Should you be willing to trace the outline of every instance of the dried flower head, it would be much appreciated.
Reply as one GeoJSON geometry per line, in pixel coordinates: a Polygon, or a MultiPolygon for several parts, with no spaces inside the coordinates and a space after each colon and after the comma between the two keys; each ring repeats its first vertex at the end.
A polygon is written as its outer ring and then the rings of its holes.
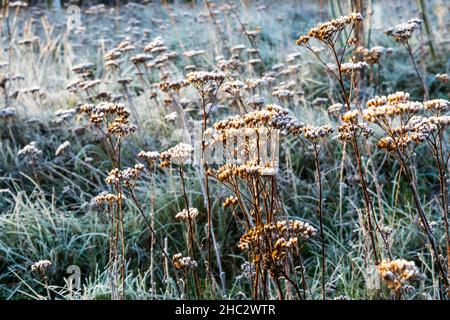
{"type": "Polygon", "coordinates": [[[179,143],[179,144],[165,151],[160,154],[161,164],[162,168],[170,166],[171,164],[178,165],[182,165],[186,163],[191,159],[194,148],[189,144],[183,143],[179,143]]]}
{"type": "Polygon", "coordinates": [[[32,265],[31,267],[31,271],[33,272],[37,272],[42,274],[46,272],[50,268],[52,264],[51,261],[47,260],[40,260],[32,265]]]}
{"type": "Polygon", "coordinates": [[[417,18],[414,18],[405,23],[402,23],[388,29],[385,32],[387,35],[392,37],[398,42],[402,43],[406,43],[412,36],[412,35],[416,29],[417,30],[422,22],[423,21],[417,18]]]}
{"type": "Polygon", "coordinates": [[[37,161],[42,155],[42,151],[36,147],[36,143],[37,142],[33,141],[18,151],[17,155],[19,158],[23,158],[31,165],[35,164],[37,161]]]}
{"type": "Polygon", "coordinates": [[[189,210],[184,209],[180,212],[176,214],[175,218],[178,220],[185,221],[194,220],[199,213],[198,209],[190,207],[189,210]]]}
{"type": "Polygon", "coordinates": [[[188,271],[197,269],[199,267],[198,266],[197,262],[190,257],[183,257],[182,253],[178,253],[173,256],[172,260],[176,269],[188,271]]]}
{"type": "Polygon", "coordinates": [[[308,45],[309,40],[312,38],[325,42],[334,43],[342,30],[348,25],[357,23],[363,20],[362,14],[358,13],[350,13],[349,15],[338,18],[327,22],[321,23],[309,30],[308,34],[302,36],[296,41],[297,45],[308,45]]]}
{"type": "Polygon", "coordinates": [[[414,262],[402,259],[398,259],[393,261],[387,260],[382,261],[378,267],[378,271],[388,288],[396,291],[400,290],[406,286],[408,286],[411,281],[421,281],[426,278],[424,274],[420,273],[419,269],[416,267],[414,262]]]}

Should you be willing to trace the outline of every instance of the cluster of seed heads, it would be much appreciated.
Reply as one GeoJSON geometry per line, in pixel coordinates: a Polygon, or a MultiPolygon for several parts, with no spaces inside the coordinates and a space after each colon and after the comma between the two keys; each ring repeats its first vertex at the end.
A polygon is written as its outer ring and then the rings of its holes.
{"type": "Polygon", "coordinates": [[[236,177],[244,180],[256,176],[271,176],[276,173],[276,169],[269,163],[265,165],[259,164],[251,161],[244,164],[239,165],[235,164],[226,164],[222,166],[215,171],[210,168],[210,174],[217,177],[218,180],[223,182],[228,181],[232,181],[236,177]]]}
{"type": "Polygon", "coordinates": [[[414,262],[402,259],[398,259],[393,261],[387,260],[382,261],[378,266],[378,271],[384,281],[390,290],[391,289],[397,291],[402,289],[406,286],[409,286],[410,281],[421,281],[426,279],[425,275],[421,273],[419,269],[416,267],[414,262]]]}
{"type": "Polygon", "coordinates": [[[31,267],[31,271],[34,272],[44,273],[50,268],[52,264],[51,261],[47,260],[40,260],[32,265],[31,267]]]}
{"type": "Polygon", "coordinates": [[[297,45],[307,45],[310,39],[313,38],[321,41],[333,43],[336,37],[347,25],[354,24],[363,20],[362,14],[358,13],[350,13],[349,15],[345,16],[322,23],[321,23],[315,27],[311,28],[307,34],[300,37],[297,41],[297,45]]]}
{"type": "Polygon", "coordinates": [[[159,152],[155,151],[141,151],[138,153],[138,157],[148,161],[146,162],[151,164],[157,161],[160,157],[160,156],[159,152]]]}
{"type": "Polygon", "coordinates": [[[350,73],[359,72],[365,70],[368,66],[367,62],[361,61],[357,62],[349,62],[341,64],[341,72],[344,73],[350,73]]]}
{"type": "Polygon", "coordinates": [[[370,49],[362,47],[358,47],[354,50],[353,55],[357,60],[366,62],[366,63],[370,65],[379,64],[381,58],[383,54],[392,52],[392,49],[387,49],[381,46],[375,46],[371,48],[370,49]]]}
{"type": "Polygon", "coordinates": [[[193,85],[197,87],[200,87],[206,84],[211,83],[220,83],[224,81],[225,77],[224,73],[220,73],[201,71],[197,71],[199,72],[191,72],[187,74],[187,81],[193,85]]]}
{"type": "Polygon", "coordinates": [[[190,210],[184,209],[180,212],[176,214],[175,218],[178,220],[185,221],[193,220],[198,216],[199,212],[197,208],[194,208],[192,207],[188,209],[190,210]]]}
{"type": "Polygon", "coordinates": [[[303,129],[303,131],[305,138],[313,142],[316,142],[327,137],[328,136],[333,132],[333,128],[329,125],[319,126],[306,125],[303,129]]]}
{"type": "Polygon", "coordinates": [[[179,143],[179,144],[167,150],[168,151],[161,152],[160,157],[161,162],[160,164],[162,168],[170,166],[171,164],[178,165],[184,165],[187,161],[191,159],[194,148],[189,144],[183,143],[179,143]]]}
{"type": "Polygon", "coordinates": [[[238,198],[234,196],[230,196],[226,198],[223,204],[223,208],[225,209],[231,206],[234,206],[238,204],[238,198]]]}
{"type": "Polygon", "coordinates": [[[198,263],[190,257],[183,257],[182,253],[178,253],[173,256],[172,260],[174,265],[176,269],[181,270],[187,271],[194,270],[198,268],[198,263]]]}
{"type": "Polygon", "coordinates": [[[385,32],[387,35],[393,37],[397,42],[404,43],[408,42],[408,41],[412,36],[414,32],[415,31],[419,28],[422,22],[422,20],[415,18],[411,19],[405,23],[402,23],[388,29],[385,32]]]}
{"type": "Polygon", "coordinates": [[[134,187],[137,179],[142,172],[145,168],[143,164],[138,163],[132,168],[127,168],[120,170],[116,168],[110,171],[109,175],[107,176],[105,180],[107,184],[118,186],[120,183],[124,183],[130,189],[134,187]]]}
{"type": "Polygon", "coordinates": [[[34,141],[28,144],[18,151],[17,156],[24,159],[31,165],[35,164],[37,161],[42,155],[42,151],[36,147],[36,142],[34,141]]]}
{"type": "Polygon", "coordinates": [[[90,104],[86,104],[80,107],[80,111],[88,115],[91,122],[99,127],[103,124],[107,125],[106,130],[108,133],[114,135],[118,137],[124,137],[136,131],[136,126],[130,124],[129,118],[131,113],[122,103],[101,102],[100,104],[96,105],[90,104]]]}

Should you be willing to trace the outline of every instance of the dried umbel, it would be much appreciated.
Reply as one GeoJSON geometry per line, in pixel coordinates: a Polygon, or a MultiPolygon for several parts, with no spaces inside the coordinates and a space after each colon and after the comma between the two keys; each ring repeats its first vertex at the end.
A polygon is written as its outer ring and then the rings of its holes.
{"type": "Polygon", "coordinates": [[[190,144],[183,143],[179,143],[179,144],[165,151],[160,154],[161,166],[162,168],[167,167],[171,165],[182,165],[186,163],[191,159],[194,149],[190,144]]]}
{"type": "Polygon", "coordinates": [[[367,102],[368,108],[363,111],[363,117],[366,121],[373,122],[381,123],[386,120],[399,116],[414,114],[418,112],[423,109],[423,104],[419,102],[414,102],[410,101],[410,97],[408,93],[400,92],[395,93],[387,96],[377,96],[367,102]]]}
{"type": "Polygon", "coordinates": [[[449,117],[445,116],[439,116],[440,113],[447,111],[450,103],[446,100],[440,99],[430,100],[423,103],[409,101],[409,93],[398,92],[387,96],[375,97],[367,102],[368,108],[363,111],[363,116],[367,121],[375,123],[380,126],[387,135],[379,140],[378,147],[390,152],[397,150],[404,150],[412,141],[418,144],[425,141],[430,134],[438,130],[444,129],[449,123],[449,117]],[[424,110],[430,110],[435,112],[438,116],[426,117],[416,116],[417,113],[424,110]]]}
{"type": "Polygon", "coordinates": [[[408,41],[412,36],[415,30],[417,30],[422,22],[422,20],[415,18],[414,18],[405,23],[402,23],[388,29],[384,32],[389,36],[392,36],[397,42],[404,43],[408,42],[408,41]]]}
{"type": "Polygon", "coordinates": [[[322,139],[324,139],[330,135],[333,131],[333,128],[329,125],[320,126],[316,126],[306,125],[303,129],[304,137],[308,140],[312,141],[313,142],[317,142],[322,139]]]}
{"type": "Polygon", "coordinates": [[[352,141],[356,138],[357,139],[361,136],[365,137],[366,138],[373,134],[374,131],[370,128],[364,123],[349,122],[345,122],[345,123],[337,128],[338,129],[338,133],[337,138],[342,141],[344,142],[348,142],[352,141]]]}
{"type": "Polygon", "coordinates": [[[247,262],[246,262],[241,265],[241,270],[242,272],[240,276],[241,277],[245,278],[247,280],[251,280],[255,278],[256,274],[256,269],[254,264],[247,262]]]}
{"type": "Polygon", "coordinates": [[[153,59],[153,56],[149,54],[138,54],[138,55],[131,57],[130,60],[135,64],[140,64],[145,63],[153,59]]]}
{"type": "Polygon", "coordinates": [[[156,37],[155,39],[145,46],[144,50],[145,52],[156,53],[160,53],[166,51],[167,51],[167,47],[165,45],[164,40],[160,37],[156,37]]]}
{"type": "Polygon", "coordinates": [[[306,35],[301,36],[297,41],[297,45],[308,45],[309,40],[312,38],[325,42],[334,43],[342,30],[347,26],[361,21],[364,19],[360,13],[351,13],[351,14],[329,21],[322,23],[311,29],[309,31],[306,35]]]}
{"type": "Polygon", "coordinates": [[[265,109],[251,112],[241,116],[236,116],[217,122],[214,126],[216,130],[251,128],[268,128],[279,129],[285,134],[291,133],[292,134],[301,134],[301,129],[305,126],[301,122],[289,116],[287,110],[284,109],[276,105],[270,104],[265,109]]]}
{"type": "Polygon", "coordinates": [[[72,118],[76,115],[77,111],[75,108],[70,108],[72,109],[59,110],[55,111],[56,122],[59,123],[66,121],[72,118]]]}
{"type": "Polygon", "coordinates": [[[7,107],[7,108],[0,110],[0,119],[5,119],[5,120],[14,118],[16,115],[16,109],[15,109],[11,107],[7,107]]]}
{"type": "Polygon", "coordinates": [[[179,79],[181,80],[176,80],[168,82],[165,82],[165,81],[158,84],[160,90],[167,93],[171,91],[178,93],[181,89],[188,86],[189,84],[189,82],[183,79],[179,79]]]}
{"type": "Polygon", "coordinates": [[[158,152],[154,151],[141,151],[138,153],[138,157],[143,159],[147,161],[147,163],[151,163],[150,164],[154,163],[160,158],[160,154],[158,152]]]}
{"type": "Polygon", "coordinates": [[[287,100],[294,96],[294,93],[290,90],[283,89],[279,89],[272,92],[272,95],[280,99],[281,100],[287,100]]]}
{"type": "Polygon", "coordinates": [[[90,62],[85,62],[80,64],[79,64],[72,67],[72,71],[78,74],[83,74],[87,72],[92,70],[94,66],[94,64],[90,62]]]}
{"type": "Polygon", "coordinates": [[[387,52],[387,49],[381,46],[377,46],[370,48],[370,49],[362,47],[358,47],[354,50],[353,55],[357,60],[366,62],[366,63],[370,65],[379,64],[381,58],[384,53],[387,52]]]}
{"type": "Polygon", "coordinates": [[[417,267],[416,267],[414,262],[402,259],[392,260],[394,261],[386,260],[382,261],[378,267],[378,271],[388,288],[393,290],[398,291],[405,288],[405,286],[409,286],[411,281],[421,281],[426,279],[425,275],[421,273],[417,267]]]}
{"type": "Polygon", "coordinates": [[[424,102],[423,104],[425,109],[430,110],[432,110],[440,112],[444,112],[450,109],[450,103],[448,100],[442,99],[432,99],[434,100],[429,100],[424,102]]]}
{"type": "Polygon", "coordinates": [[[184,209],[180,212],[176,214],[175,218],[178,220],[185,221],[193,220],[197,217],[199,213],[198,209],[192,207],[188,210],[184,209]]]}
{"type": "Polygon", "coordinates": [[[234,196],[231,196],[226,198],[223,204],[223,208],[225,209],[231,206],[234,206],[238,204],[238,198],[234,196]]]}
{"type": "Polygon", "coordinates": [[[313,237],[317,234],[317,230],[313,226],[306,222],[299,220],[281,220],[276,223],[277,228],[280,233],[288,235],[295,235],[299,236],[304,239],[307,240],[313,237]]]}
{"type": "Polygon", "coordinates": [[[350,73],[359,72],[365,70],[368,66],[369,65],[365,62],[349,62],[341,64],[341,72],[344,73],[348,74],[350,73]]]}
{"type": "Polygon", "coordinates": [[[450,78],[448,74],[444,73],[445,74],[436,74],[436,76],[435,76],[437,80],[443,83],[447,83],[450,82],[450,78]]]}
{"type": "Polygon", "coordinates": [[[215,84],[213,83],[219,84],[223,82],[225,78],[225,76],[223,73],[219,73],[202,71],[197,71],[199,72],[191,72],[187,74],[187,81],[191,84],[197,88],[201,88],[209,84],[215,84]]]}
{"type": "Polygon", "coordinates": [[[231,182],[236,178],[244,179],[251,179],[252,177],[271,176],[275,174],[276,170],[270,162],[264,165],[251,161],[248,162],[240,165],[232,164],[226,164],[222,166],[218,169],[214,171],[210,170],[210,174],[216,176],[219,181],[224,182],[228,181],[231,182]]]}
{"type": "Polygon", "coordinates": [[[197,56],[205,55],[206,53],[206,51],[204,50],[189,50],[191,51],[187,51],[183,52],[183,56],[187,57],[188,58],[193,58],[197,56]]]}
{"type": "Polygon", "coordinates": [[[176,269],[181,270],[187,271],[194,270],[198,268],[198,263],[190,257],[183,257],[182,253],[178,253],[173,256],[172,260],[174,265],[176,269]]]}
{"type": "Polygon", "coordinates": [[[31,165],[35,164],[37,161],[42,155],[42,151],[36,147],[36,143],[37,142],[33,141],[18,151],[17,156],[24,159],[31,165]]]}
{"type": "Polygon", "coordinates": [[[307,240],[316,234],[317,231],[307,223],[297,220],[291,220],[289,221],[280,221],[276,223],[269,223],[259,226],[254,227],[247,231],[240,239],[238,246],[241,250],[248,251],[252,263],[256,265],[261,262],[264,270],[269,270],[272,276],[277,278],[283,274],[282,268],[286,259],[290,254],[294,255],[298,253],[300,239],[307,240]]]}
{"type": "Polygon", "coordinates": [[[47,272],[47,271],[51,266],[52,265],[51,261],[47,260],[40,260],[32,265],[31,267],[31,271],[33,272],[37,272],[43,274],[47,272]]]}
{"type": "Polygon", "coordinates": [[[145,167],[139,163],[132,168],[127,168],[120,170],[116,168],[110,171],[109,175],[105,178],[106,183],[112,185],[119,186],[120,183],[124,183],[127,188],[132,189],[135,187],[136,181],[139,176],[143,171],[145,167]]]}
{"type": "Polygon", "coordinates": [[[333,113],[334,115],[334,113],[339,114],[342,110],[343,108],[343,104],[339,103],[336,103],[328,107],[328,111],[329,113],[333,113]]]}
{"type": "Polygon", "coordinates": [[[95,197],[94,198],[95,203],[99,204],[100,205],[107,204],[111,205],[119,202],[120,198],[118,197],[122,197],[121,201],[122,200],[124,200],[123,196],[122,194],[118,195],[106,192],[102,192],[102,193],[98,195],[95,197]]]}
{"type": "Polygon", "coordinates": [[[130,112],[124,105],[120,103],[103,102],[97,105],[87,104],[81,106],[80,110],[89,116],[91,122],[101,128],[102,124],[106,126],[105,130],[101,130],[106,134],[111,134],[120,138],[126,137],[128,135],[136,131],[136,126],[129,123],[130,112]]]}
{"type": "Polygon", "coordinates": [[[228,93],[231,95],[236,98],[239,98],[244,87],[244,83],[238,80],[235,81],[225,82],[222,88],[223,91],[228,93]]]}

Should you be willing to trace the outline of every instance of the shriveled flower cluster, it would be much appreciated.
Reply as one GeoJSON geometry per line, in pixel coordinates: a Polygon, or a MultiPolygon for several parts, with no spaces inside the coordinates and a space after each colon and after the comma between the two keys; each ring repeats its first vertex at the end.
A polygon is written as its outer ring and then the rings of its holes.
{"type": "Polygon", "coordinates": [[[77,111],[75,108],[70,108],[72,109],[60,110],[55,111],[56,122],[59,123],[63,122],[70,119],[76,115],[77,111]]]}
{"type": "Polygon", "coordinates": [[[228,93],[234,97],[240,97],[241,93],[241,91],[244,87],[244,83],[238,80],[234,80],[236,81],[231,81],[224,83],[223,87],[222,88],[223,91],[228,93]]]}
{"type": "Polygon", "coordinates": [[[15,117],[16,115],[16,109],[15,109],[11,107],[7,107],[7,108],[0,110],[0,119],[10,119],[15,117]]]}
{"type": "Polygon", "coordinates": [[[424,102],[423,104],[425,109],[430,110],[441,111],[445,111],[449,110],[450,106],[450,102],[448,100],[442,99],[432,99],[434,100],[429,100],[424,102]]]}
{"type": "Polygon", "coordinates": [[[377,46],[370,48],[370,49],[362,47],[358,47],[354,50],[353,54],[358,60],[363,61],[370,65],[378,64],[383,54],[388,51],[387,49],[381,46],[377,46]]]}
{"type": "Polygon", "coordinates": [[[81,107],[81,111],[89,116],[91,122],[100,127],[102,123],[107,125],[106,131],[110,134],[112,134],[118,137],[124,137],[136,131],[136,127],[129,122],[130,112],[123,104],[119,103],[102,102],[96,106],[92,104],[86,104],[81,107]]]}
{"type": "Polygon", "coordinates": [[[276,223],[276,226],[279,232],[283,234],[292,234],[300,236],[304,239],[309,239],[315,236],[317,232],[317,230],[311,225],[307,222],[306,222],[299,220],[281,220],[276,223]]]}
{"type": "Polygon", "coordinates": [[[136,183],[136,180],[143,171],[145,167],[139,163],[132,168],[127,168],[120,170],[116,168],[110,171],[109,175],[105,178],[106,183],[111,184],[116,186],[120,184],[120,183],[124,183],[128,188],[133,189],[136,183]]]}
{"type": "Polygon", "coordinates": [[[316,126],[306,125],[303,129],[304,134],[305,138],[313,142],[317,142],[322,139],[326,138],[328,136],[333,132],[333,128],[329,125],[320,126],[316,126]]]}
{"type": "Polygon", "coordinates": [[[356,138],[356,139],[361,135],[367,138],[369,135],[373,134],[373,130],[368,127],[366,123],[358,122],[358,118],[359,112],[355,108],[354,110],[348,111],[342,116],[342,120],[344,123],[338,127],[338,133],[337,138],[342,141],[351,141],[356,138]]]}
{"type": "Polygon", "coordinates": [[[152,164],[157,161],[160,157],[160,154],[156,151],[140,151],[137,156],[147,161],[147,163],[152,164]]]}
{"type": "Polygon", "coordinates": [[[198,216],[199,212],[197,208],[190,207],[189,210],[184,209],[180,212],[176,214],[175,218],[178,220],[185,221],[193,220],[198,216]]]}
{"type": "Polygon", "coordinates": [[[36,143],[37,142],[33,141],[18,151],[17,156],[21,158],[24,158],[28,163],[32,165],[36,163],[38,159],[42,156],[42,151],[36,147],[36,143]]]}
{"type": "Polygon", "coordinates": [[[185,257],[180,253],[176,253],[172,258],[173,263],[176,269],[188,271],[197,269],[198,267],[198,263],[190,257],[185,257]]]}
{"type": "Polygon", "coordinates": [[[409,285],[410,281],[421,281],[426,279],[425,275],[421,273],[417,267],[416,267],[414,262],[402,259],[392,260],[394,261],[386,260],[382,261],[378,267],[378,271],[388,288],[397,291],[403,289],[409,285]]]}
{"type": "Polygon", "coordinates": [[[413,18],[415,19],[411,19],[405,23],[402,23],[388,29],[384,32],[389,36],[392,36],[396,41],[402,43],[406,43],[412,36],[412,35],[416,29],[417,30],[422,22],[423,21],[417,18],[413,18]]]}
{"type": "Polygon", "coordinates": [[[397,116],[401,116],[405,114],[413,114],[418,112],[423,109],[423,104],[419,102],[414,102],[410,101],[410,97],[409,93],[401,92],[397,92],[387,96],[377,96],[367,102],[368,108],[363,111],[363,117],[366,121],[373,122],[378,122],[386,120],[397,116]]]}
{"type": "Polygon", "coordinates": [[[156,53],[160,53],[168,50],[167,49],[167,48],[164,41],[161,37],[156,37],[156,38],[145,46],[144,50],[145,52],[156,53]]]}
{"type": "Polygon", "coordinates": [[[51,261],[47,260],[40,260],[32,265],[31,267],[31,271],[34,272],[44,273],[50,268],[52,264],[51,261]]]}
{"type": "Polygon", "coordinates": [[[256,275],[256,269],[254,264],[247,262],[243,262],[245,263],[241,264],[241,270],[242,272],[240,276],[238,277],[242,277],[246,279],[246,280],[250,280],[254,278],[256,275]]]}
{"type": "Polygon", "coordinates": [[[171,91],[178,92],[183,88],[188,86],[189,84],[189,82],[183,79],[179,79],[181,80],[176,80],[168,82],[166,81],[160,82],[158,85],[161,91],[166,92],[166,93],[171,91]]]}
{"type": "Polygon", "coordinates": [[[338,127],[338,133],[337,138],[342,141],[351,141],[356,138],[360,137],[361,135],[367,138],[369,136],[373,134],[373,130],[372,129],[368,127],[366,123],[346,122],[344,124],[338,127]]]}
{"type": "Polygon", "coordinates": [[[309,31],[307,34],[302,36],[296,41],[297,45],[307,45],[311,37],[322,41],[331,43],[335,41],[340,32],[347,26],[351,24],[354,24],[363,20],[362,14],[358,13],[350,13],[349,15],[345,16],[329,21],[322,23],[311,29],[309,31]]]}
{"type": "Polygon", "coordinates": [[[444,73],[442,74],[436,74],[436,79],[443,83],[447,83],[450,82],[450,76],[448,74],[444,73]]]}
{"type": "MultiPolygon", "coordinates": [[[[103,192],[101,193],[95,197],[94,196],[94,201],[98,204],[100,205],[107,204],[111,205],[118,202],[119,198],[119,195],[116,195],[111,193],[105,192],[103,192]]],[[[122,201],[123,199],[123,195],[121,195],[122,197],[122,201]]]]}
{"type": "Polygon", "coordinates": [[[228,207],[236,205],[238,202],[238,198],[234,196],[231,196],[226,198],[223,204],[224,209],[228,208],[228,207]]]}
{"type": "Polygon", "coordinates": [[[235,129],[248,128],[269,127],[281,130],[284,134],[290,133],[295,134],[299,134],[304,126],[300,121],[295,119],[288,115],[288,111],[274,104],[268,104],[265,109],[251,112],[241,116],[236,116],[217,122],[214,126],[216,130],[235,129]]]}
{"type": "Polygon", "coordinates": [[[269,163],[265,164],[267,165],[258,164],[252,161],[240,165],[234,164],[226,164],[222,166],[215,171],[210,170],[210,174],[216,176],[219,181],[223,182],[228,181],[232,181],[236,177],[243,179],[248,179],[254,176],[270,176],[276,174],[276,169],[269,163]]]}
{"type": "Polygon", "coordinates": [[[202,71],[197,71],[195,72],[191,72],[187,74],[187,81],[193,85],[197,87],[199,87],[209,83],[220,83],[225,80],[225,76],[223,73],[219,73],[202,71]]]}
{"type": "Polygon", "coordinates": [[[282,267],[286,258],[289,254],[295,254],[300,239],[307,240],[314,236],[317,231],[308,223],[297,220],[292,220],[288,221],[280,221],[276,223],[269,223],[259,226],[254,227],[247,231],[240,239],[238,246],[241,250],[248,251],[254,265],[261,262],[264,270],[269,270],[274,277],[279,277],[282,271],[282,267]]]}
{"type": "Polygon", "coordinates": [[[161,163],[160,164],[162,168],[168,167],[172,164],[179,165],[184,165],[189,159],[190,161],[194,148],[189,144],[183,143],[179,143],[179,144],[161,153],[160,156],[161,163]]]}
{"type": "Polygon", "coordinates": [[[368,64],[367,63],[363,61],[364,62],[359,61],[361,62],[349,62],[341,64],[341,69],[342,73],[350,73],[357,72],[365,70],[368,66],[368,64]]]}
{"type": "Polygon", "coordinates": [[[397,92],[387,96],[375,97],[367,102],[368,108],[363,111],[363,117],[368,121],[376,123],[386,132],[387,136],[380,139],[377,146],[389,152],[399,149],[405,149],[411,142],[422,143],[433,132],[446,128],[450,123],[450,117],[446,116],[440,116],[441,113],[447,111],[450,105],[448,101],[443,99],[436,99],[422,102],[412,102],[408,93],[401,92],[397,92]],[[422,110],[434,111],[437,116],[425,117],[415,115],[422,110]],[[395,121],[397,117],[400,119],[399,123],[395,121]]]}

